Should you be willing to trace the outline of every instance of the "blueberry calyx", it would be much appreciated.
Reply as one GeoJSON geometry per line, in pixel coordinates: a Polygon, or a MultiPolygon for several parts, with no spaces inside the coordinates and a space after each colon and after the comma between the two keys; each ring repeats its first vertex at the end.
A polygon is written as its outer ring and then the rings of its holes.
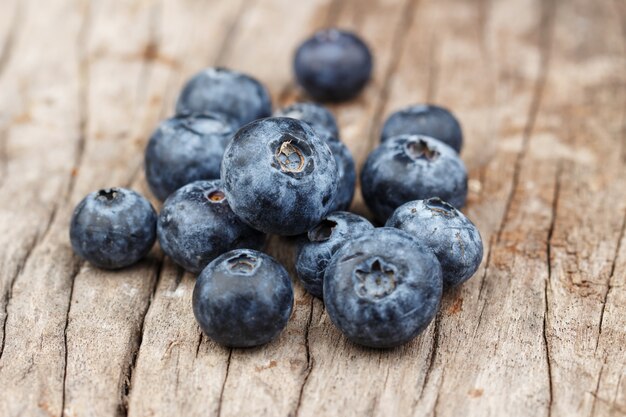
{"type": "Polygon", "coordinates": [[[305,175],[310,174],[314,168],[314,161],[311,157],[312,151],[307,142],[296,137],[286,134],[281,137],[280,140],[274,142],[270,146],[275,149],[273,166],[282,173],[297,179],[301,178],[305,175]]]}
{"type": "Polygon", "coordinates": [[[220,190],[214,190],[209,192],[206,196],[209,201],[213,203],[218,203],[224,201],[226,197],[225,196],[224,192],[220,190]]]}
{"type": "Polygon", "coordinates": [[[438,197],[434,197],[423,201],[430,211],[443,215],[447,217],[454,217],[458,215],[456,209],[451,205],[438,197]]]}
{"type": "Polygon", "coordinates": [[[228,269],[233,273],[241,275],[251,275],[256,269],[258,265],[256,258],[249,254],[242,253],[227,260],[228,269]]]}
{"type": "Polygon", "coordinates": [[[281,144],[276,153],[275,157],[282,171],[287,172],[301,172],[304,167],[305,159],[299,148],[291,143],[291,141],[286,141],[281,144]]]}
{"type": "Polygon", "coordinates": [[[428,146],[428,144],[424,139],[419,139],[416,141],[410,141],[406,143],[405,147],[405,151],[408,156],[413,160],[422,159],[429,161],[433,161],[438,158],[440,154],[439,151],[428,146]]]}
{"type": "Polygon", "coordinates": [[[111,202],[117,199],[119,195],[118,191],[114,188],[111,188],[107,189],[102,189],[98,191],[97,196],[96,198],[100,201],[107,202],[111,202]]]}
{"type": "Polygon", "coordinates": [[[316,226],[308,232],[308,237],[309,241],[314,242],[321,242],[329,240],[333,233],[334,229],[337,225],[337,222],[329,219],[324,219],[316,226]]]}
{"type": "Polygon", "coordinates": [[[357,282],[357,292],[361,297],[376,300],[382,299],[392,293],[396,288],[398,284],[397,270],[393,265],[388,263],[379,257],[375,257],[367,260],[354,271],[357,282]]]}

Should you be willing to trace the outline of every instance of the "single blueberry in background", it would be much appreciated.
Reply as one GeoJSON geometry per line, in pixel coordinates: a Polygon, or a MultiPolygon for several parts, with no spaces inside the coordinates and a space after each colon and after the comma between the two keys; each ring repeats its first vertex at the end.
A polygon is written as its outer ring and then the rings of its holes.
{"type": "Polygon", "coordinates": [[[322,137],[330,149],[337,165],[337,189],[335,197],[329,211],[344,211],[348,210],[352,202],[356,185],[356,169],[354,160],[350,151],[345,144],[335,137],[328,135],[322,135],[322,137]]]}
{"type": "Polygon", "coordinates": [[[322,298],[323,292],[323,278],[327,266],[335,252],[345,243],[375,228],[373,225],[363,217],[349,212],[334,212],[324,218],[321,222],[308,232],[306,239],[299,249],[296,261],[296,270],[299,278],[305,289],[315,297],[322,298]]]}
{"type": "Polygon", "coordinates": [[[245,249],[238,249],[219,256],[206,267],[197,279],[193,293],[193,309],[195,317],[204,333],[219,344],[234,347],[251,347],[267,343],[276,337],[285,327],[291,314],[294,298],[291,280],[285,268],[273,258],[261,252],[245,249]]]}
{"type": "Polygon", "coordinates": [[[185,269],[193,273],[199,273],[207,264],[218,256],[228,251],[239,248],[260,249],[263,245],[265,238],[264,234],[253,229],[238,218],[231,210],[227,200],[220,180],[193,182],[181,188],[172,194],[165,202],[158,218],[157,233],[160,244],[164,252],[185,269]]]}
{"type": "Polygon", "coordinates": [[[335,118],[331,112],[325,107],[316,103],[304,102],[297,102],[278,110],[274,114],[275,117],[288,117],[300,120],[309,123],[315,132],[321,135],[323,134],[327,134],[336,138],[339,138],[339,129],[335,118]]]}
{"type": "Polygon", "coordinates": [[[390,115],[384,124],[381,135],[381,141],[385,141],[388,139],[396,136],[408,134],[413,135],[422,135],[432,137],[441,141],[460,153],[463,143],[463,136],[460,124],[456,117],[448,109],[434,105],[424,104],[420,104],[406,107],[395,112],[390,115]]]}
{"type": "Polygon", "coordinates": [[[371,152],[364,165],[361,175],[362,194],[367,205],[380,222],[384,223],[397,207],[409,201],[439,197],[460,208],[465,204],[467,193],[467,171],[463,162],[454,150],[440,141],[429,137],[417,135],[403,135],[386,140],[371,152]]]}
{"type": "Polygon", "coordinates": [[[326,309],[332,321],[351,342],[370,347],[386,348],[400,345],[409,341],[426,328],[438,311],[442,294],[442,274],[440,265],[433,253],[408,233],[392,228],[377,228],[343,245],[332,258],[326,270],[324,281],[324,300],[326,309]]]}
{"type": "Polygon", "coordinates": [[[474,275],[480,265],[483,255],[483,244],[479,231],[470,220],[454,207],[438,198],[409,202],[399,207],[387,221],[386,226],[393,227],[403,230],[415,237],[425,246],[431,249],[435,254],[441,265],[444,285],[449,288],[458,285],[466,281],[474,275]]]}
{"type": "Polygon", "coordinates": [[[179,188],[193,181],[219,178],[221,160],[228,141],[235,132],[235,128],[222,116],[215,113],[185,117],[175,117],[163,121],[151,137],[146,148],[144,163],[147,183],[154,195],[162,201],[173,192],[179,188]]]}
{"type": "Polygon", "coordinates": [[[207,68],[194,76],[186,83],[181,92],[176,105],[176,114],[183,115],[213,113],[219,113],[235,121],[238,126],[244,125],[256,119],[270,116],[272,111],[270,95],[264,86],[254,78],[236,71],[223,68],[207,68]]]}
{"type": "Polygon", "coordinates": [[[251,123],[239,129],[227,147],[222,163],[221,174],[227,199],[234,213],[257,230],[278,235],[296,235],[307,231],[321,220],[329,211],[334,201],[337,187],[337,167],[333,156],[328,146],[312,129],[307,123],[291,118],[266,118],[251,123]]]}
{"type": "Polygon", "coordinates": [[[134,264],[148,253],[155,242],[157,215],[149,201],[134,191],[123,188],[111,188],[97,191],[89,194],[78,204],[73,213],[70,226],[70,239],[73,250],[77,255],[98,267],[108,269],[117,269],[134,264]]]}
{"type": "Polygon", "coordinates": [[[356,34],[346,31],[335,29],[325,29],[317,32],[310,38],[300,45],[294,56],[294,71],[298,82],[310,96],[319,101],[346,101],[358,95],[371,77],[373,65],[373,58],[367,45],[356,34]]]}

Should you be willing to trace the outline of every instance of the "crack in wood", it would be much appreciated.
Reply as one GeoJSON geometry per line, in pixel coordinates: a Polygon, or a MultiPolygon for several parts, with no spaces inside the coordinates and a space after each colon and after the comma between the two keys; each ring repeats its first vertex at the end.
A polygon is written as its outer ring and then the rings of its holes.
{"type": "Polygon", "coordinates": [[[6,39],[0,53],[0,78],[2,77],[13,55],[13,51],[18,38],[19,30],[24,27],[23,22],[22,1],[17,0],[13,17],[11,20],[11,25],[7,33],[6,39]]]}
{"type": "Polygon", "coordinates": [[[616,270],[617,260],[621,251],[621,246],[625,236],[626,228],[626,212],[625,212],[620,230],[618,234],[618,238],[614,255],[612,261],[607,283],[606,291],[605,291],[602,304],[598,325],[598,335],[596,340],[595,351],[597,352],[598,347],[600,338],[602,333],[602,328],[604,320],[604,316],[609,294],[613,288],[612,281],[616,270]]]}
{"type": "Polygon", "coordinates": [[[133,383],[133,376],[143,341],[146,318],[153,304],[153,302],[157,288],[162,278],[164,267],[164,259],[161,257],[157,265],[154,276],[154,283],[152,289],[151,295],[145,308],[141,315],[141,322],[139,330],[137,333],[135,347],[131,354],[131,360],[125,374],[124,383],[122,387],[122,393],[120,402],[118,405],[118,417],[126,417],[129,413],[129,405],[128,400],[131,394],[133,383]]]}
{"type": "Polygon", "coordinates": [[[606,362],[606,356],[601,366],[601,368],[599,374],[594,392],[590,393],[591,394],[593,398],[590,416],[594,416],[595,414],[595,409],[597,401],[599,388],[601,383],[602,376],[606,362]]]}
{"type": "Polygon", "coordinates": [[[194,358],[197,359],[198,357],[199,352],[200,348],[203,338],[203,334],[202,330],[198,327],[199,335],[198,340],[196,345],[195,354],[194,358]]]}
{"type": "Polygon", "coordinates": [[[233,348],[229,348],[229,354],[227,360],[225,376],[221,387],[219,398],[217,411],[216,416],[219,417],[221,416],[221,414],[223,402],[224,393],[229,374],[232,356],[233,350],[233,348]]]}
{"type": "MultiPolygon", "coordinates": [[[[383,77],[383,83],[380,93],[376,99],[374,109],[369,127],[369,133],[368,142],[366,150],[369,152],[374,147],[378,137],[379,127],[382,120],[384,110],[389,98],[392,77],[397,71],[399,67],[401,56],[400,52],[392,55],[383,77]]],[[[391,49],[395,51],[401,51],[408,39],[406,35],[409,31],[413,23],[417,8],[418,0],[407,0],[401,10],[401,19],[393,34],[391,44],[391,49]]]]}
{"type": "Polygon", "coordinates": [[[223,66],[226,61],[227,55],[231,49],[231,46],[238,31],[239,26],[246,14],[248,12],[254,8],[253,0],[245,0],[240,3],[238,11],[234,19],[230,23],[227,31],[223,39],[214,61],[216,66],[223,66]]]}
{"type": "Polygon", "coordinates": [[[78,46],[79,88],[78,97],[79,127],[79,135],[75,152],[74,165],[70,173],[70,178],[64,201],[71,199],[76,183],[79,170],[84,158],[87,135],[87,130],[89,119],[89,59],[87,50],[91,27],[91,9],[90,2],[82,2],[82,9],[83,20],[79,29],[77,39],[78,46]]]}
{"type": "Polygon", "coordinates": [[[552,414],[553,394],[553,390],[552,363],[550,351],[550,347],[548,337],[549,304],[549,297],[550,285],[552,277],[551,252],[551,243],[556,222],[557,216],[558,204],[560,196],[560,186],[562,175],[562,164],[560,160],[557,163],[551,211],[551,218],[546,241],[546,252],[547,276],[544,285],[544,295],[545,307],[543,321],[542,335],[545,348],[549,393],[548,412],[548,416],[552,414]]]}
{"type": "Polygon", "coordinates": [[[483,296],[483,292],[486,281],[488,274],[490,263],[491,256],[493,249],[495,241],[496,236],[492,235],[489,241],[488,246],[487,253],[487,257],[485,261],[485,265],[481,281],[477,298],[480,300],[482,299],[483,301],[476,325],[473,332],[473,338],[475,338],[477,332],[481,324],[484,311],[486,307],[486,301],[483,296]]]}
{"type": "Polygon", "coordinates": [[[68,364],[68,342],[67,333],[69,325],[69,318],[72,302],[75,282],[83,264],[83,262],[77,262],[69,278],[71,282],[66,313],[65,316],[65,321],[63,333],[64,359],[63,370],[61,398],[61,415],[62,417],[66,415],[65,411],[66,395],[67,368],[68,364]]]}
{"type": "Polygon", "coordinates": [[[16,271],[10,281],[8,290],[4,296],[3,300],[4,314],[2,328],[2,339],[0,342],[0,358],[1,360],[4,351],[6,339],[6,327],[8,320],[9,303],[10,303],[13,292],[14,286],[18,278],[21,274],[28,260],[39,242],[38,241],[37,236],[34,236],[31,243],[28,246],[24,257],[16,269],[16,271]]]}
{"type": "Polygon", "coordinates": [[[506,200],[504,212],[502,219],[497,232],[497,244],[501,241],[502,235],[509,216],[514,198],[518,191],[522,166],[527,154],[535,124],[538,115],[544,92],[550,65],[554,33],[556,6],[556,0],[547,0],[540,3],[542,13],[539,25],[539,39],[540,57],[539,72],[535,82],[534,89],[527,117],[527,121],[522,134],[522,144],[521,149],[516,158],[514,164],[511,189],[506,200]]]}
{"type": "Polygon", "coordinates": [[[440,311],[435,318],[433,325],[433,335],[431,347],[429,351],[429,362],[424,377],[424,381],[422,385],[419,397],[413,403],[413,409],[421,402],[424,397],[426,388],[430,382],[430,380],[435,363],[437,351],[439,343],[440,332],[439,331],[441,317],[442,313],[440,311]]]}
{"type": "Polygon", "coordinates": [[[305,329],[305,335],[304,335],[306,355],[306,361],[307,365],[305,369],[305,375],[302,382],[299,392],[294,415],[297,417],[299,414],[303,396],[305,388],[312,370],[313,366],[313,359],[311,355],[310,348],[310,344],[309,335],[310,329],[312,322],[314,306],[314,298],[310,296],[311,300],[310,304],[310,308],[308,320],[305,329]]]}

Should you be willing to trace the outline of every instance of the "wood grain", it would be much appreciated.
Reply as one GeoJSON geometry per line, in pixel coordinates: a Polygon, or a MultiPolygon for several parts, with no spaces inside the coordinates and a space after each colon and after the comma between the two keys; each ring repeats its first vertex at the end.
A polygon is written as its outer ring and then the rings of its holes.
{"type": "MultiPolygon", "coordinates": [[[[0,6],[0,233],[0,416],[238,416],[242,415],[295,416],[626,416],[626,7],[620,0],[366,0],[318,0],[296,3],[285,0],[127,0],[111,2],[96,0],[5,0],[0,6]],[[282,336],[265,347],[246,350],[222,348],[203,336],[193,318],[190,301],[195,278],[179,269],[157,249],[134,267],[114,273],[95,269],[72,255],[66,231],[73,207],[88,191],[111,185],[130,186],[149,196],[142,170],[143,147],[157,122],[171,113],[176,94],[185,79],[206,65],[222,65],[251,73],[268,85],[277,106],[305,97],[292,81],[290,61],[296,45],[316,29],[333,25],[358,31],[371,45],[376,59],[373,80],[362,95],[350,103],[330,106],[340,122],[341,135],[360,165],[377,142],[382,120],[396,108],[418,102],[435,102],[453,109],[462,122],[467,142],[462,155],[470,171],[470,195],[466,212],[480,228],[486,246],[485,259],[475,278],[445,295],[441,312],[425,332],[408,345],[388,351],[364,349],[347,342],[332,325],[322,304],[297,285],[294,313],[282,336]]],[[[286,264],[293,276],[293,243],[273,236],[266,250],[286,264]]],[[[358,192],[353,211],[369,214],[358,192]]]]}

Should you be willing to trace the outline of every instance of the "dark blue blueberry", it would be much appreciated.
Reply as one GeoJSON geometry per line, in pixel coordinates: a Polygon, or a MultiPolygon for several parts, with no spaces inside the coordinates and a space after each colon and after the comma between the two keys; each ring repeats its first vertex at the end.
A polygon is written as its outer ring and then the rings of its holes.
{"type": "Polygon", "coordinates": [[[228,145],[222,163],[221,175],[227,198],[233,211],[248,224],[258,230],[279,235],[296,235],[307,231],[321,220],[329,211],[334,200],[337,186],[337,167],[333,156],[328,146],[314,132],[307,123],[291,118],[267,118],[250,123],[239,130],[228,145]]]}
{"type": "Polygon", "coordinates": [[[268,92],[262,84],[252,77],[232,70],[221,68],[207,68],[190,79],[182,89],[176,107],[177,114],[187,115],[191,114],[220,113],[232,119],[239,125],[244,125],[256,119],[271,116],[271,99],[268,92]]]}
{"type": "Polygon", "coordinates": [[[409,201],[434,197],[440,197],[460,209],[465,203],[467,195],[467,172],[464,164],[454,150],[438,140],[424,136],[412,135],[403,135],[386,140],[368,156],[361,174],[362,192],[365,202],[380,222],[384,223],[397,207],[409,201]]]}
{"type": "Polygon", "coordinates": [[[483,243],[479,232],[475,225],[459,211],[449,204],[437,198],[413,201],[400,206],[387,221],[386,226],[398,228],[407,232],[418,239],[425,246],[431,249],[437,257],[442,267],[444,286],[452,287],[460,284],[471,278],[477,270],[482,260],[483,254],[483,243]]]}
{"type": "Polygon", "coordinates": [[[288,117],[300,120],[309,123],[316,133],[321,134],[319,135],[327,134],[336,138],[339,138],[339,129],[335,118],[329,110],[323,106],[315,103],[305,102],[296,102],[275,112],[273,116],[280,117],[288,117]]]}
{"type": "Polygon", "coordinates": [[[214,113],[209,115],[200,115],[188,117],[176,117],[163,121],[150,139],[145,152],[145,166],[146,178],[151,190],[156,197],[163,200],[177,189],[193,181],[219,178],[221,160],[228,141],[236,131],[224,117],[214,113]]]}
{"type": "Polygon", "coordinates": [[[389,116],[383,127],[381,137],[381,141],[385,141],[390,138],[401,135],[422,135],[432,137],[445,143],[456,151],[460,153],[463,143],[463,136],[460,124],[454,115],[447,109],[433,105],[421,104],[407,107],[395,112],[389,116]]]}
{"type": "Polygon", "coordinates": [[[86,196],[75,208],[70,225],[70,240],[74,252],[97,267],[108,269],[117,269],[134,264],[148,253],[155,242],[157,215],[149,201],[134,191],[122,188],[112,188],[96,191],[86,196]]]}
{"type": "Polygon", "coordinates": [[[351,153],[345,144],[335,137],[327,135],[321,135],[331,150],[337,166],[337,190],[334,201],[331,206],[330,212],[337,211],[345,211],[349,209],[354,195],[356,184],[356,172],[355,163],[351,153]]]}
{"type": "Polygon", "coordinates": [[[378,348],[394,347],[409,341],[426,328],[438,311],[442,294],[442,274],[440,265],[433,253],[410,235],[400,230],[391,228],[377,228],[347,243],[338,250],[327,267],[324,279],[324,300],[327,311],[332,321],[348,339],[358,344],[378,348]]]}
{"type": "Polygon", "coordinates": [[[324,218],[321,222],[308,232],[307,238],[300,247],[296,262],[296,270],[299,278],[305,289],[315,297],[322,298],[324,273],[331,258],[342,245],[366,232],[374,229],[373,225],[363,217],[347,212],[334,212],[324,218]]]}
{"type": "Polygon", "coordinates": [[[343,101],[348,100],[358,95],[371,77],[373,62],[372,56],[366,44],[357,36],[353,33],[336,29],[328,29],[317,32],[297,49],[294,59],[294,70],[298,82],[314,100],[327,101],[343,101]]]}
{"type": "Polygon", "coordinates": [[[273,258],[263,253],[254,250],[238,249],[219,256],[206,267],[198,278],[193,293],[193,309],[195,317],[204,333],[219,344],[234,347],[251,347],[267,343],[276,337],[285,327],[291,314],[294,298],[291,280],[285,268],[273,258]]]}
{"type": "Polygon", "coordinates": [[[264,234],[253,229],[238,218],[232,211],[228,203],[220,180],[193,182],[181,188],[167,198],[159,215],[157,226],[157,233],[162,250],[178,264],[190,272],[199,273],[210,262],[218,256],[230,250],[241,248],[260,249],[263,245],[265,238],[264,234]]]}

